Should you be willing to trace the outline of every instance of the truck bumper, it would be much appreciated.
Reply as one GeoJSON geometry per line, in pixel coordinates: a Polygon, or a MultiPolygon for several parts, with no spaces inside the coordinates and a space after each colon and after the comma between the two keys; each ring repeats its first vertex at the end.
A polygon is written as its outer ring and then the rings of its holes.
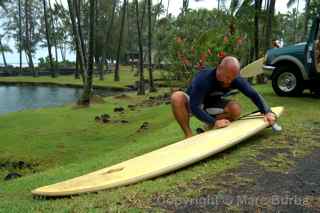
{"type": "Polygon", "coordinates": [[[263,68],[263,70],[265,74],[266,75],[270,77],[271,77],[271,76],[273,72],[276,67],[272,66],[264,65],[263,68]]]}

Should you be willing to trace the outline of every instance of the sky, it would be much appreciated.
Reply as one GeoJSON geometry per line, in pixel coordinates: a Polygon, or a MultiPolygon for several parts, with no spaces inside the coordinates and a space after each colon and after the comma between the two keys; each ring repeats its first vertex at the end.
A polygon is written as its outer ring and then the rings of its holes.
{"type": "MultiPolygon", "coordinates": [[[[190,0],[189,7],[193,9],[205,8],[209,9],[216,8],[217,6],[217,1],[211,0],[203,0],[199,2],[197,2],[194,0],[190,0]]],[[[177,16],[180,12],[182,5],[183,0],[170,0],[169,13],[170,13],[175,16],[177,16]]],[[[19,53],[14,50],[14,46],[12,41],[8,41],[9,45],[11,46],[14,51],[13,53],[6,53],[7,61],[10,64],[18,64],[19,62],[19,53]]],[[[288,0],[280,0],[276,1],[276,12],[285,13],[286,13],[296,7],[295,4],[292,8],[288,9],[286,5],[286,4],[288,0]]],[[[34,57],[34,62],[36,63],[38,62],[38,58],[42,57],[46,57],[48,54],[46,49],[41,49],[39,48],[36,55],[34,57]]],[[[67,55],[67,59],[73,61],[75,60],[75,57],[73,53],[68,53],[67,55]]],[[[299,11],[303,11],[305,4],[300,2],[299,11]]],[[[67,0],[61,0],[65,7],[67,7],[67,0]]],[[[163,4],[164,4],[166,9],[168,2],[168,0],[163,0],[163,4]]],[[[230,4],[230,0],[226,0],[226,7],[228,8],[230,4]]],[[[152,2],[156,3],[161,1],[160,0],[155,0],[152,2]]],[[[23,57],[23,63],[25,63],[25,57],[23,57]]],[[[2,57],[0,60],[0,65],[2,62],[2,57]]],[[[130,2],[133,0],[129,0],[130,2]]]]}

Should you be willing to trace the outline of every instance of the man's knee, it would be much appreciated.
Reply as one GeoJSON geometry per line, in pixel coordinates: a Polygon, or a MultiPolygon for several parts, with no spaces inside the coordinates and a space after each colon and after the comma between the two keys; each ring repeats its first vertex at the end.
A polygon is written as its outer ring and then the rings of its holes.
{"type": "Polygon", "coordinates": [[[240,104],[234,101],[230,101],[225,108],[225,112],[227,113],[231,120],[236,120],[240,117],[241,113],[241,108],[240,104]]]}
{"type": "Polygon", "coordinates": [[[178,91],[174,92],[171,96],[171,104],[175,106],[184,105],[185,105],[187,101],[187,97],[185,96],[184,92],[180,91],[178,91]]]}

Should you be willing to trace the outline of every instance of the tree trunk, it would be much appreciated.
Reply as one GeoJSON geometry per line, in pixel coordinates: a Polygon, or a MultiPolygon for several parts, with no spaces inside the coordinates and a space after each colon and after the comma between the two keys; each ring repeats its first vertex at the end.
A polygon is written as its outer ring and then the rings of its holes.
{"type": "Polygon", "coordinates": [[[152,56],[152,0],[148,0],[148,53],[149,71],[149,76],[150,92],[155,92],[156,90],[154,85],[153,74],[152,56]]]}
{"type": "Polygon", "coordinates": [[[7,63],[5,55],[5,53],[2,43],[1,38],[0,40],[0,47],[2,51],[1,52],[3,60],[4,66],[7,67],[7,63]]]}
{"type": "Polygon", "coordinates": [[[99,78],[100,80],[104,80],[104,70],[103,65],[104,65],[103,61],[103,57],[98,57],[97,61],[96,61],[99,72],[99,78]]]}
{"type": "Polygon", "coordinates": [[[89,104],[90,106],[90,99],[92,96],[93,73],[94,63],[94,53],[95,55],[94,47],[95,31],[94,33],[95,27],[95,0],[90,0],[90,10],[89,14],[90,18],[89,27],[90,25],[89,38],[89,49],[88,68],[87,79],[82,96],[79,104],[88,106],[89,104]]]}
{"type": "Polygon", "coordinates": [[[168,0],[167,5],[166,18],[169,14],[169,10],[170,4],[170,0],[168,0]]]}
{"type": "Polygon", "coordinates": [[[23,50],[22,41],[22,16],[21,11],[22,13],[21,8],[21,0],[18,1],[18,6],[19,22],[19,72],[21,75],[22,71],[22,48],[23,50]]]}
{"type": "Polygon", "coordinates": [[[62,58],[62,61],[66,61],[66,50],[64,46],[64,44],[61,44],[59,48],[60,49],[60,53],[62,58]]]}
{"type": "Polygon", "coordinates": [[[123,34],[125,22],[126,11],[127,5],[126,7],[127,2],[128,1],[124,0],[123,5],[121,22],[120,35],[118,44],[117,55],[115,69],[114,77],[114,81],[120,81],[119,70],[119,65],[121,50],[122,42],[123,38],[123,34]]]}
{"type": "Polygon", "coordinates": [[[307,40],[308,38],[308,24],[310,13],[310,6],[311,0],[306,0],[305,12],[305,16],[304,31],[304,40],[307,40]]]}
{"type": "Polygon", "coordinates": [[[31,1],[25,0],[25,17],[26,39],[26,53],[28,60],[29,68],[31,68],[32,69],[33,77],[37,77],[38,75],[34,67],[32,55],[31,44],[31,27],[29,27],[30,23],[30,5],[27,3],[31,1]]]}
{"type": "Polygon", "coordinates": [[[142,13],[140,27],[141,25],[141,31],[143,29],[145,17],[147,2],[147,0],[144,0],[142,13]]]}
{"type": "Polygon", "coordinates": [[[79,79],[80,78],[79,71],[79,65],[80,64],[79,60],[80,62],[79,57],[78,51],[76,51],[76,64],[75,75],[75,79],[79,79]]]}
{"type": "MultiPolygon", "coordinates": [[[[260,50],[259,41],[260,21],[260,16],[262,4],[262,0],[255,0],[255,15],[254,19],[255,25],[254,35],[255,47],[255,60],[259,59],[260,55],[259,56],[260,50]]],[[[257,83],[264,83],[264,75],[262,74],[257,76],[257,83]]]]}
{"type": "Polygon", "coordinates": [[[74,0],[74,4],[76,9],[75,9],[77,20],[77,26],[79,35],[80,43],[85,64],[84,63],[85,70],[89,70],[86,68],[88,67],[87,56],[87,49],[86,49],[83,35],[81,25],[81,1],[83,0],[74,0]]]}
{"type": "Polygon", "coordinates": [[[86,66],[83,51],[81,44],[80,37],[77,26],[75,14],[76,14],[76,10],[74,2],[72,3],[72,0],[68,0],[67,3],[68,3],[70,19],[71,19],[73,34],[73,40],[76,46],[76,49],[79,61],[80,71],[80,72],[84,86],[86,83],[86,66]]]}
{"type": "Polygon", "coordinates": [[[53,40],[55,49],[55,69],[57,70],[59,67],[58,50],[58,46],[56,37],[55,24],[56,24],[54,14],[53,16],[53,11],[51,5],[51,0],[49,0],[50,15],[51,19],[51,27],[53,32],[52,35],[53,40]]]}
{"type": "Polygon", "coordinates": [[[298,23],[299,11],[299,0],[297,0],[296,14],[295,23],[294,38],[294,42],[298,42],[298,34],[297,36],[299,21],[298,23]]]}
{"type": "Polygon", "coordinates": [[[142,34],[141,30],[142,30],[140,23],[139,12],[139,7],[138,0],[135,0],[134,3],[135,3],[136,15],[136,21],[138,33],[138,37],[139,53],[139,73],[140,79],[138,87],[138,95],[143,95],[145,94],[144,79],[144,69],[143,52],[142,38],[142,34]]]}
{"type": "Polygon", "coordinates": [[[187,12],[189,5],[189,0],[183,0],[183,2],[182,15],[183,15],[187,12]]]}
{"type": "Polygon", "coordinates": [[[268,8],[267,15],[268,13],[267,21],[266,36],[265,51],[269,49],[271,47],[272,41],[272,29],[274,14],[275,8],[275,4],[276,0],[269,0],[269,4],[267,8],[268,8]]]}
{"type": "Polygon", "coordinates": [[[114,0],[112,2],[112,12],[110,22],[109,28],[107,30],[106,43],[106,51],[104,53],[104,58],[106,65],[107,70],[110,68],[108,68],[109,66],[108,60],[109,56],[109,42],[111,37],[111,33],[113,28],[115,12],[116,8],[116,2],[118,1],[114,0]]]}
{"type": "Polygon", "coordinates": [[[260,15],[259,15],[261,11],[261,6],[262,0],[255,0],[255,7],[254,24],[255,22],[254,35],[255,51],[255,59],[257,60],[259,57],[259,21],[260,15]]]}
{"type": "Polygon", "coordinates": [[[43,0],[44,17],[45,23],[46,36],[48,52],[49,56],[50,68],[51,73],[51,77],[55,78],[56,76],[54,68],[53,60],[52,55],[51,49],[50,32],[48,18],[47,8],[47,4],[46,0],[43,0]]]}

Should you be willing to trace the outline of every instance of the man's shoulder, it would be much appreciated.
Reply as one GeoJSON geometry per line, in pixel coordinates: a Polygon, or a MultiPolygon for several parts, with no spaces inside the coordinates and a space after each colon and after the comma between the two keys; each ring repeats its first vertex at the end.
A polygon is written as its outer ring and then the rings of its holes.
{"type": "Polygon", "coordinates": [[[198,71],[196,75],[195,75],[193,79],[202,78],[207,78],[205,77],[210,76],[215,75],[213,74],[217,71],[216,70],[215,68],[205,67],[207,68],[203,68],[199,70],[198,71]]]}
{"type": "Polygon", "coordinates": [[[214,76],[215,70],[216,69],[212,68],[206,67],[208,68],[204,68],[198,71],[198,73],[193,77],[192,81],[187,90],[189,92],[193,89],[197,88],[197,89],[201,88],[204,89],[208,87],[210,85],[213,78],[210,77],[213,76],[214,76]]]}

